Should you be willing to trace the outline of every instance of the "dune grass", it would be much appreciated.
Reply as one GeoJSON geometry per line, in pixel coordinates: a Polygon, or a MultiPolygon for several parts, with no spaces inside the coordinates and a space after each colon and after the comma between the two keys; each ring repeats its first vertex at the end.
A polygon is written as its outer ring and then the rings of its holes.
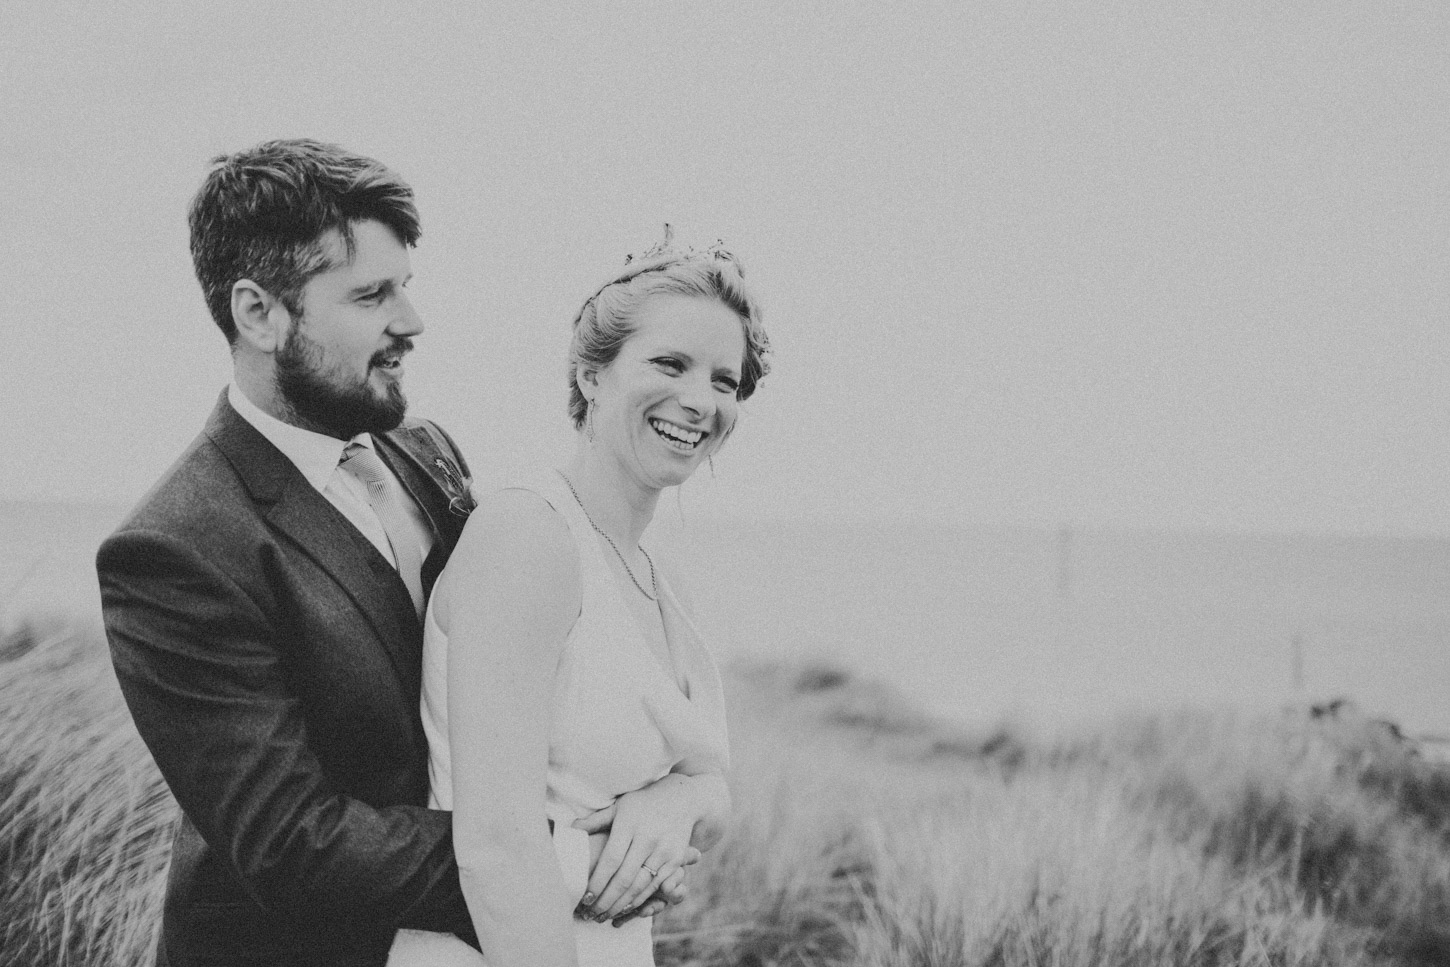
{"type": "Polygon", "coordinates": [[[98,631],[81,623],[51,618],[32,620],[0,637],[0,803],[0,963],[8,965],[128,965],[148,963],[158,924],[171,827],[177,811],[125,709],[98,631]]]}
{"type": "MultiPolygon", "coordinates": [[[[1306,708],[1253,716],[1191,712],[1111,723],[1069,738],[1030,741],[1003,729],[977,734],[945,727],[916,712],[888,689],[829,667],[755,666],[730,674],[735,810],[725,838],[696,870],[689,899],[657,924],[657,958],[662,965],[1093,967],[1260,965],[1450,965],[1450,771],[1421,758],[1388,727],[1358,718],[1348,708],[1315,717],[1306,708]]],[[[95,628],[39,619],[0,634],[0,864],[0,964],[133,965],[150,961],[174,806],[130,724],[95,628]]]]}
{"type": "Polygon", "coordinates": [[[686,904],[663,919],[659,932],[662,963],[783,965],[808,964],[1130,967],[1134,965],[1450,965],[1450,772],[1421,758],[1385,726],[1342,713],[1316,719],[1306,710],[1248,716],[1203,712],[1137,719],[1035,746],[999,731],[975,735],[951,731],[913,712],[885,688],[827,669],[773,668],[735,676],[736,813],[730,834],[707,860],[686,904]]]}

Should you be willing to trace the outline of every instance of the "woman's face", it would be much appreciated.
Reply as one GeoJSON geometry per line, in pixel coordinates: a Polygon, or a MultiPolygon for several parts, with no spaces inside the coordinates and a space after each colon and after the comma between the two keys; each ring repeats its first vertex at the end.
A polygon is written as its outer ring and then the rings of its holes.
{"type": "Polygon", "coordinates": [[[614,361],[598,375],[593,401],[596,444],[650,489],[682,484],[732,429],[738,413],[737,393],[745,347],[741,321],[733,311],[715,299],[663,293],[649,298],[636,316],[636,331],[625,341],[614,361]]]}

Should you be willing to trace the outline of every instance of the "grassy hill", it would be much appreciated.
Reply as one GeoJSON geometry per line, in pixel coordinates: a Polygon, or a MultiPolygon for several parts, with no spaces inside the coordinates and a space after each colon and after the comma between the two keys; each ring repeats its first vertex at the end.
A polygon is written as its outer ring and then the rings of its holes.
{"type": "MultiPolygon", "coordinates": [[[[1364,720],[1347,707],[1291,710],[1259,716],[1193,713],[1121,720],[1069,738],[1030,741],[1005,729],[977,734],[935,723],[882,686],[824,666],[739,666],[729,671],[736,812],[726,838],[696,869],[689,899],[656,925],[661,965],[979,965],[995,967],[1132,967],[1136,965],[1450,965],[1450,768],[1428,761],[1387,723],[1364,720]]],[[[158,919],[169,829],[176,810],[129,721],[93,625],[38,617],[0,636],[0,964],[126,966],[147,963],[158,919]]]]}

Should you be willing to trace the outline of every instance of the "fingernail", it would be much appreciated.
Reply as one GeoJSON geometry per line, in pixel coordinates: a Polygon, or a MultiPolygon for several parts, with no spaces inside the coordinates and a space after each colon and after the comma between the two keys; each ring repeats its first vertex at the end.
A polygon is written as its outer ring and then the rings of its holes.
{"type": "Polygon", "coordinates": [[[595,898],[595,895],[591,892],[586,892],[581,901],[583,906],[589,906],[595,898]]]}

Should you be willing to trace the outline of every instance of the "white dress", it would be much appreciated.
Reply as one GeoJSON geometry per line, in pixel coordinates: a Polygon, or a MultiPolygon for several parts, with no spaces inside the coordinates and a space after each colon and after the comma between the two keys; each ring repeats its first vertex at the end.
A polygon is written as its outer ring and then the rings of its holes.
{"type": "MultiPolygon", "coordinates": [[[[582,595],[581,612],[565,643],[555,677],[545,813],[553,821],[555,849],[571,896],[583,896],[589,872],[589,835],[572,827],[571,822],[659,779],[685,759],[727,768],[728,750],[721,679],[704,642],[662,575],[657,575],[658,596],[672,668],[665,668],[650,648],[622,593],[639,593],[632,585],[621,588],[605,555],[612,553],[593,529],[559,474],[550,474],[523,488],[539,494],[565,519],[578,552],[582,595]]],[[[430,607],[426,617],[422,674],[422,717],[430,748],[431,807],[451,809],[452,787],[447,708],[447,638],[434,621],[430,607]]],[[[651,967],[654,962],[650,920],[639,918],[619,927],[572,919],[580,967],[651,967]]],[[[401,930],[387,960],[389,967],[478,967],[487,963],[476,950],[449,934],[401,930]]]]}

